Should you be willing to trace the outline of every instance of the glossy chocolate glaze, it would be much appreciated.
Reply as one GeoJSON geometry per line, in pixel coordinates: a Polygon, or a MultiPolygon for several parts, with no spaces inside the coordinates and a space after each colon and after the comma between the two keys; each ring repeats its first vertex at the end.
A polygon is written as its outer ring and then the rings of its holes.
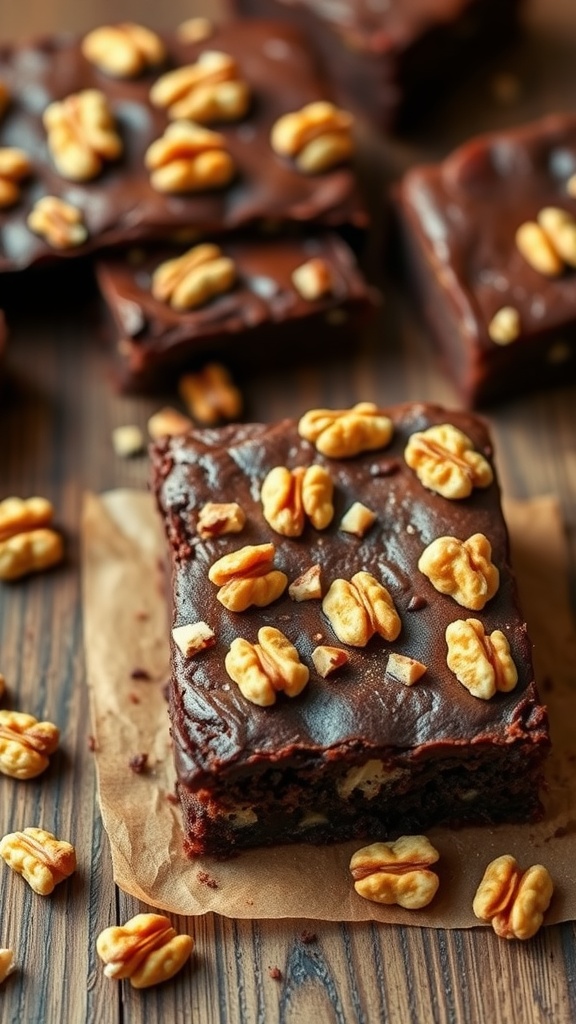
{"type": "Polygon", "coordinates": [[[312,236],[228,239],[219,242],[223,254],[234,260],[238,277],[235,286],[197,309],[181,312],[154,298],[151,291],[152,273],[163,261],[180,254],[186,249],[156,249],[127,256],[111,257],[100,260],[96,268],[98,280],[118,331],[118,357],[122,365],[119,372],[124,386],[135,385],[151,371],[179,363],[216,348],[233,353],[240,348],[244,354],[252,336],[258,335],[257,353],[263,354],[263,338],[268,338],[266,360],[270,358],[275,344],[290,346],[290,338],[265,334],[266,330],[281,325],[289,332],[301,331],[307,320],[314,319],[316,336],[311,341],[319,351],[334,333],[330,320],[330,311],[338,311],[336,319],[366,315],[370,309],[371,295],[349,247],[334,233],[312,236]],[[292,272],[308,260],[320,257],[331,267],[332,292],[314,301],[304,300],[296,290],[291,279],[292,272]]]}
{"type": "Polygon", "coordinates": [[[193,789],[251,765],[281,763],[308,757],[325,759],[404,755],[419,760],[473,747],[476,756],[496,744],[546,744],[546,716],[535,691],[529,638],[518,604],[497,482],[462,501],[450,501],[426,490],[402,458],[409,434],[437,423],[452,422],[466,433],[489,459],[493,449],[484,423],[475,417],[424,404],[409,404],[384,411],[394,419],[395,433],[388,448],[347,460],[327,460],[298,435],[294,420],[271,425],[237,425],[217,430],[192,431],[188,437],[163,441],[153,449],[153,482],[173,552],[174,626],[203,619],[216,630],[217,646],[188,661],[174,647],[171,716],[178,777],[193,789]],[[274,706],[262,709],[248,702],[224,671],[224,657],[234,636],[254,641],[263,623],[279,627],[296,646],[308,666],[317,643],[338,644],[317,600],[295,603],[286,594],[271,606],[238,614],[228,612],[216,600],[217,588],[208,581],[208,567],[225,552],[267,540],[276,544],[276,564],[293,580],[314,562],[322,565],[323,593],[335,577],[350,578],[357,570],[370,570],[391,592],[402,621],[402,632],[392,645],[375,636],[364,649],[349,648],[350,662],[345,670],[324,681],[311,669],[310,681],[301,695],[291,700],[281,694],[274,706]],[[282,464],[290,468],[315,462],[328,466],[335,482],[335,517],[329,529],[319,532],[308,524],[301,538],[289,539],[278,536],[262,518],[258,488],[271,467],[282,464]],[[481,613],[471,613],[437,592],[416,567],[422,549],[436,537],[449,534],[464,539],[477,532],[485,533],[493,546],[493,559],[500,571],[500,589],[481,613]],[[472,616],[480,618],[488,632],[499,628],[507,635],[520,678],[515,690],[484,701],[472,697],[447,668],[444,634],[449,621],[472,616]],[[243,533],[202,542],[194,533],[199,508],[208,500],[238,501],[248,515],[243,533]],[[384,678],[387,655],[392,650],[409,655],[428,665],[425,677],[411,688],[384,678]],[[352,503],[360,500],[377,513],[377,521],[363,539],[338,532],[338,522],[352,503]]]}
{"type": "Polygon", "coordinates": [[[568,268],[558,278],[547,277],[531,267],[515,245],[515,233],[522,223],[535,220],[542,207],[557,206],[576,216],[576,198],[568,193],[567,182],[576,172],[576,115],[553,115],[532,124],[476,138],[462,146],[440,164],[417,167],[408,172],[400,186],[398,196],[426,308],[432,320],[443,306],[445,326],[436,322],[435,328],[441,348],[449,347],[449,357],[456,369],[457,383],[472,401],[502,384],[509,394],[519,389],[524,375],[533,383],[576,371],[576,270],[568,268]],[[508,346],[497,345],[488,335],[488,324],[502,306],[513,306],[520,314],[521,336],[508,346]],[[554,362],[559,342],[564,346],[564,360],[558,365],[554,362]]]}
{"type": "Polygon", "coordinates": [[[365,216],[357,197],[353,172],[346,165],[316,176],[300,174],[290,161],[276,157],[269,144],[270,129],[278,117],[328,95],[326,86],[300,33],[272,22],[249,25],[235,24],[215,29],[212,36],[200,44],[185,44],[174,38],[165,39],[169,57],[164,67],[133,80],[114,79],[101,73],[82,56],[78,37],[49,37],[24,46],[0,46],[0,78],[7,86],[13,99],[0,123],[0,146],[16,146],[24,149],[33,162],[33,175],[23,184],[21,201],[12,208],[0,212],[0,269],[14,269],[61,256],[73,256],[108,245],[158,237],[167,238],[171,232],[185,227],[220,233],[267,220],[286,222],[313,221],[330,224],[365,224],[365,216]],[[214,127],[226,137],[228,148],[238,168],[237,176],[227,188],[189,195],[166,195],[152,189],[143,158],[150,143],[162,135],[168,122],[165,112],[154,108],[147,99],[151,85],[166,69],[195,62],[202,51],[219,49],[234,56],[253,93],[252,107],[243,121],[214,127]],[[88,183],[67,182],[56,172],[46,145],[46,134],[40,117],[50,102],[91,87],[101,89],[108,98],[124,144],[124,155],[115,163],[108,163],[100,176],[88,183]],[[56,252],[26,227],[26,219],[34,202],[46,194],[58,196],[82,209],[90,237],[83,247],[56,252]]]}

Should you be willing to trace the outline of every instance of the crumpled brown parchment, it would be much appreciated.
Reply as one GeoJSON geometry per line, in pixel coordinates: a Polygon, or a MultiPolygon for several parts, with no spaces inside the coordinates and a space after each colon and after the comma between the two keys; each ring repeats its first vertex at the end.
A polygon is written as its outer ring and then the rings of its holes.
{"type": "Polygon", "coordinates": [[[102,818],[110,841],[115,881],[124,890],[150,905],[185,916],[213,912],[236,918],[306,918],[345,921],[367,920],[447,928],[478,925],[471,908],[474,893],[488,861],[503,853],[513,853],[522,865],[545,863],[555,880],[555,895],[546,919],[549,923],[576,918],[576,728],[576,634],[568,600],[565,541],[557,501],[547,497],[505,504],[523,607],[534,645],[537,679],[550,712],[553,750],[548,766],[545,820],[536,825],[431,829],[427,833],[439,852],[440,890],[431,905],[418,912],[366,902],[354,892],[348,869],[349,857],[362,843],[357,841],[326,847],[298,845],[248,851],[225,863],[209,858],[188,859],[183,854],[179,808],[173,801],[174,781],[164,687],[169,675],[167,587],[164,572],[165,544],[150,494],[121,489],[100,496],[86,495],[83,520],[83,594],[85,647],[102,818]],[[146,771],[137,774],[128,763],[140,754],[147,754],[146,771]]]}

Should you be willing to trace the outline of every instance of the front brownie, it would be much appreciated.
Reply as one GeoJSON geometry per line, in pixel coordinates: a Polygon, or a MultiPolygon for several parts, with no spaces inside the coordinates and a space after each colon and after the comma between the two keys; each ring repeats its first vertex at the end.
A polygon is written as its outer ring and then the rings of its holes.
{"type": "Polygon", "coordinates": [[[229,0],[229,6],[238,13],[253,17],[276,17],[295,24],[309,34],[329,71],[335,93],[339,101],[384,130],[400,126],[422,116],[443,91],[457,86],[459,79],[509,41],[516,30],[518,9],[522,0],[394,0],[380,5],[364,0],[346,0],[330,6],[319,0],[229,0]]]}
{"type": "Polygon", "coordinates": [[[420,298],[422,309],[445,365],[468,405],[480,405],[534,388],[563,383],[574,377],[576,362],[576,116],[554,115],[529,125],[483,136],[467,143],[438,165],[417,167],[408,172],[398,190],[399,209],[407,243],[408,268],[420,298]],[[538,262],[543,250],[548,263],[538,262]]]}
{"type": "Polygon", "coordinates": [[[101,291],[114,320],[117,336],[115,348],[117,378],[124,391],[157,388],[168,376],[208,354],[222,356],[242,364],[285,363],[303,355],[310,357],[331,350],[337,342],[353,343],[353,330],[368,317],[373,299],[349,248],[336,234],[310,236],[228,239],[220,243],[220,256],[233,261],[236,278],[226,289],[192,309],[178,310],[151,294],[153,274],[166,260],[182,256],[183,250],[158,249],[99,260],[96,269],[101,291]],[[296,288],[291,275],[306,265],[313,289],[316,282],[318,294],[305,298],[296,288]]]}
{"type": "Polygon", "coordinates": [[[28,45],[0,47],[0,146],[21,148],[31,165],[27,175],[15,179],[20,199],[0,211],[0,269],[15,269],[62,256],[76,255],[105,246],[152,238],[165,240],[181,229],[222,232],[273,221],[277,224],[314,221],[326,224],[365,224],[365,216],[355,190],[354,174],[346,163],[317,174],[300,172],[292,160],[276,155],[270,144],[270,131],[280,116],[327,97],[326,85],[305,42],[296,29],[265,23],[214,28],[210,37],[199,43],[184,42],[180,37],[163,38],[167,60],[128,79],[105,74],[83,55],[79,37],[49,37],[28,45]],[[202,124],[224,137],[224,151],[231,156],[236,171],[229,184],[192,191],[163,192],[154,187],[144,158],[150,145],[162,137],[169,123],[166,110],[151,103],[149,90],[166,71],[192,64],[206,51],[220,51],[236,60],[241,78],[249,87],[250,102],[245,116],[223,123],[209,119],[202,124]],[[88,180],[70,180],[59,173],[47,145],[47,132],[41,118],[49,105],[89,89],[101,90],[108,103],[122,144],[122,155],[104,159],[103,169],[88,180]],[[54,242],[31,230],[27,220],[37,201],[48,195],[63,200],[78,212],[88,237],[54,242]]]}
{"type": "MultiPolygon", "coordinates": [[[[173,557],[174,628],[203,621],[216,633],[214,645],[189,658],[174,643],[170,709],[177,775],[188,852],[227,856],[236,848],[290,841],[328,841],[417,830],[441,822],[530,820],[539,815],[538,789],[548,745],[547,719],[534,685],[530,642],[518,604],[497,484],[492,475],[492,446],[484,424],[473,416],[423,404],[408,404],[377,412],[366,405],[352,412],[352,422],[328,411],[345,441],[355,435],[355,416],[386,415],[393,431],[389,444],[349,457],[326,457],[300,435],[296,421],[232,426],[161,441],[152,451],[153,483],[173,557]],[[337,579],[367,579],[354,574],[368,573],[387,588],[399,618],[392,641],[377,633],[362,646],[338,640],[333,609],[319,599],[293,601],[286,590],[274,603],[237,612],[223,607],[207,574],[220,557],[248,545],[274,544],[274,566],[293,582],[313,566],[320,565],[323,596],[337,579]],[[254,646],[263,626],[278,628],[295,647],[303,664],[311,669],[308,684],[293,698],[281,692],[270,706],[257,706],[226,672],[225,657],[238,637],[254,646]],[[481,533],[489,539],[500,583],[483,610],[471,612],[437,588],[417,565],[424,551],[436,539],[450,536],[462,542],[481,533]],[[307,521],[300,536],[281,536],[263,516],[261,485],[274,466],[293,470],[314,465],[327,469],[334,484],[334,514],[330,525],[318,530],[307,521]],[[427,488],[406,461],[405,452],[410,436],[446,422],[464,432],[470,449],[486,474],[468,497],[452,500],[427,488]],[[495,641],[504,634],[519,678],[514,688],[483,699],[472,695],[447,666],[446,627],[472,616],[495,641]],[[232,534],[197,532],[208,502],[238,502],[247,519],[241,532],[232,534]],[[349,663],[324,679],[313,666],[312,653],[320,644],[347,651],[349,663]],[[404,655],[425,665],[425,674],[411,687],[390,674],[389,655],[404,655]],[[375,523],[359,535],[341,530],[341,517],[358,501],[375,513],[375,523]]],[[[431,439],[423,445],[443,475],[447,450],[431,439]]]]}

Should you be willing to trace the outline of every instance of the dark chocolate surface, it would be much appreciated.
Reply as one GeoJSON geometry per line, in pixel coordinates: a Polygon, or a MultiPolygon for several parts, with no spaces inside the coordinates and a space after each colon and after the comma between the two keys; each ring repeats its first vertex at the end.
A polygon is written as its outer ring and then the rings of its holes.
{"type": "Polygon", "coordinates": [[[355,189],[354,173],[345,165],[319,175],[301,175],[289,161],[276,157],[269,144],[270,129],[278,117],[328,95],[327,87],[301,35],[294,29],[271,22],[218,28],[202,44],[187,44],[173,38],[166,39],[169,56],[165,66],[131,81],[112,78],[99,71],[82,56],[78,37],[47,37],[29,45],[0,47],[0,78],[9,88],[13,99],[0,123],[0,146],[15,146],[24,149],[33,162],[33,175],[22,186],[22,199],[16,206],[0,212],[0,270],[20,268],[47,259],[77,255],[107,245],[169,235],[170,231],[185,227],[220,232],[271,219],[286,222],[314,221],[333,224],[366,222],[355,189]],[[233,55],[254,96],[249,114],[239,122],[213,126],[227,139],[227,145],[239,171],[228,188],[184,195],[165,195],[152,188],[143,157],[150,143],[161,136],[169,122],[165,112],[152,107],[148,99],[150,87],[163,71],[196,61],[201,51],[218,49],[233,55]],[[106,93],[124,145],[124,154],[116,163],[107,163],[100,176],[87,183],[68,182],[57,173],[47,148],[41,117],[49,103],[87,88],[97,88],[106,93]],[[58,196],[82,209],[90,237],[83,246],[70,250],[55,250],[28,229],[25,219],[34,203],[45,194],[58,196]]]}
{"type": "Polygon", "coordinates": [[[294,333],[300,331],[304,320],[315,318],[316,343],[319,350],[330,335],[330,311],[337,310],[343,317],[368,312],[371,300],[370,293],[350,249],[336,234],[327,233],[314,236],[228,239],[219,242],[223,254],[232,258],[236,264],[237,278],[235,286],[199,308],[182,312],[155,298],[150,290],[153,271],[165,260],[181,254],[185,249],[159,249],[133,254],[133,258],[110,256],[99,261],[96,270],[101,289],[115,322],[118,333],[118,357],[125,366],[119,371],[126,386],[153,369],[179,363],[219,346],[232,354],[244,355],[251,335],[258,331],[260,358],[269,359],[276,344],[291,347],[286,333],[266,335],[269,344],[264,352],[261,342],[265,329],[282,325],[294,333]],[[321,257],[330,267],[333,284],[331,293],[313,301],[303,300],[291,281],[292,272],[308,260],[321,257]]]}
{"type": "Polygon", "coordinates": [[[568,268],[557,279],[546,276],[531,267],[515,245],[516,230],[526,221],[534,221],[542,207],[557,206],[576,216],[576,199],[567,192],[567,180],[576,173],[576,115],[553,115],[523,127],[481,136],[463,145],[440,164],[416,167],[407,173],[399,189],[400,206],[416,259],[420,261],[420,283],[431,320],[438,315],[438,305],[445,305],[446,326],[435,329],[446,336],[439,345],[450,345],[450,334],[455,334],[460,353],[455,354],[453,362],[460,385],[468,395],[490,390],[482,378],[506,378],[509,394],[518,389],[524,372],[533,384],[554,372],[561,379],[576,368],[576,270],[568,268]],[[504,306],[513,306],[520,315],[521,333],[517,340],[504,347],[492,341],[487,328],[495,313],[504,306]],[[467,373],[478,379],[465,380],[467,373]]]}
{"type": "Polygon", "coordinates": [[[385,409],[395,422],[395,433],[388,448],[346,460],[327,460],[298,435],[294,421],[192,432],[188,437],[159,443],[153,452],[154,484],[173,550],[175,625],[204,619],[216,629],[217,646],[187,662],[176,648],[173,653],[172,725],[179,778],[195,789],[211,774],[265,760],[271,762],[306,754],[340,758],[349,753],[392,750],[418,759],[447,753],[451,747],[544,740],[547,720],[535,694],[530,644],[518,606],[497,482],[456,503],[426,490],[402,458],[409,434],[436,423],[451,422],[467,433],[478,449],[491,458],[491,443],[482,420],[420,403],[385,409]],[[323,594],[336,576],[348,579],[359,570],[369,570],[389,588],[403,623],[400,635],[392,645],[375,636],[364,649],[349,648],[350,665],[331,679],[319,679],[312,666],[309,684],[298,698],[288,699],[282,693],[274,706],[264,709],[248,703],[224,670],[224,656],[237,635],[254,642],[262,624],[276,625],[295,644],[304,663],[311,665],[311,652],[318,643],[339,645],[318,601],[292,602],[287,593],[270,607],[233,614],[216,602],[217,588],[207,580],[210,565],[225,552],[267,540],[276,544],[276,566],[286,572],[290,582],[316,561],[322,565],[323,594]],[[290,468],[315,462],[327,465],[335,482],[335,516],[328,530],[318,532],[308,524],[301,538],[289,539],[277,535],[262,518],[258,489],[269,469],[280,464],[290,468]],[[464,539],[477,532],[485,533],[493,547],[493,560],[500,570],[500,589],[482,612],[470,612],[436,591],[416,567],[421,552],[434,538],[449,534],[464,539]],[[516,689],[486,701],[474,698],[447,669],[444,633],[450,620],[479,617],[487,630],[501,629],[507,636],[520,677],[516,689]],[[238,501],[248,515],[243,533],[201,542],[194,534],[199,508],[208,500],[238,501]],[[411,688],[384,678],[387,653],[392,650],[415,657],[429,667],[423,679],[411,688]],[[377,522],[362,540],[337,531],[343,512],[357,499],[378,513],[377,522]]]}

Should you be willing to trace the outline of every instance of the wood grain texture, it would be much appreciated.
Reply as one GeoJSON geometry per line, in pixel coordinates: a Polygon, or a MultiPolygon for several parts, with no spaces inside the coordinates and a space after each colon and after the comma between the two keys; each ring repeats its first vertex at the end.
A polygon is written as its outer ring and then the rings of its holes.
{"type": "MultiPolygon", "coordinates": [[[[62,746],[45,776],[24,784],[0,777],[0,834],[30,825],[43,825],[76,844],[79,872],[49,898],[36,897],[21,880],[0,864],[0,945],[14,947],[19,968],[0,990],[1,1024],[131,1024],[190,1021],[205,1024],[403,1024],[571,1024],[576,1018],[576,930],[573,923],[545,929],[527,944],[502,942],[488,929],[443,932],[423,929],[285,921],[236,922],[211,916],[195,920],[175,919],[176,926],[195,935],[196,949],[189,967],[166,986],[143,993],[105,979],[94,949],[99,930],[147,908],[114,888],[107,844],[98,814],[83,661],[78,542],[79,515],[83,490],[146,485],[146,458],[125,462],[112,456],[110,429],[127,422],[144,423],[164,399],[120,398],[108,386],[106,349],[100,309],[88,273],[64,273],[43,286],[36,278],[16,286],[0,281],[0,305],[6,304],[12,328],[10,355],[12,390],[0,403],[0,495],[41,493],[53,499],[67,540],[67,564],[50,573],[0,591],[0,667],[10,688],[3,705],[52,719],[62,727],[62,746]],[[302,941],[313,930],[315,941],[302,941]]],[[[455,405],[457,397],[438,371],[409,299],[393,276],[385,285],[387,299],[377,322],[349,356],[287,370],[280,378],[265,368],[242,381],[249,418],[270,420],[318,405],[343,406],[364,398],[383,404],[406,399],[431,399],[455,405]]],[[[576,603],[576,387],[520,399],[489,413],[504,491],[515,498],[550,492],[559,496],[567,527],[572,593],[576,603]]],[[[576,102],[576,68],[566,66],[566,26],[574,0],[538,0],[531,7],[536,31],[510,59],[513,68],[534,67],[520,110],[537,112],[540,103],[566,105],[576,102]]],[[[122,16],[171,26],[192,12],[179,0],[162,5],[91,0],[32,0],[0,7],[0,30],[3,36],[26,35],[37,30],[80,28],[122,16]]],[[[381,146],[379,153],[396,170],[419,154],[439,152],[479,128],[520,119],[521,112],[488,104],[486,79],[480,76],[440,111],[415,138],[381,146]]],[[[378,187],[385,171],[371,171],[371,187],[378,187]]]]}

